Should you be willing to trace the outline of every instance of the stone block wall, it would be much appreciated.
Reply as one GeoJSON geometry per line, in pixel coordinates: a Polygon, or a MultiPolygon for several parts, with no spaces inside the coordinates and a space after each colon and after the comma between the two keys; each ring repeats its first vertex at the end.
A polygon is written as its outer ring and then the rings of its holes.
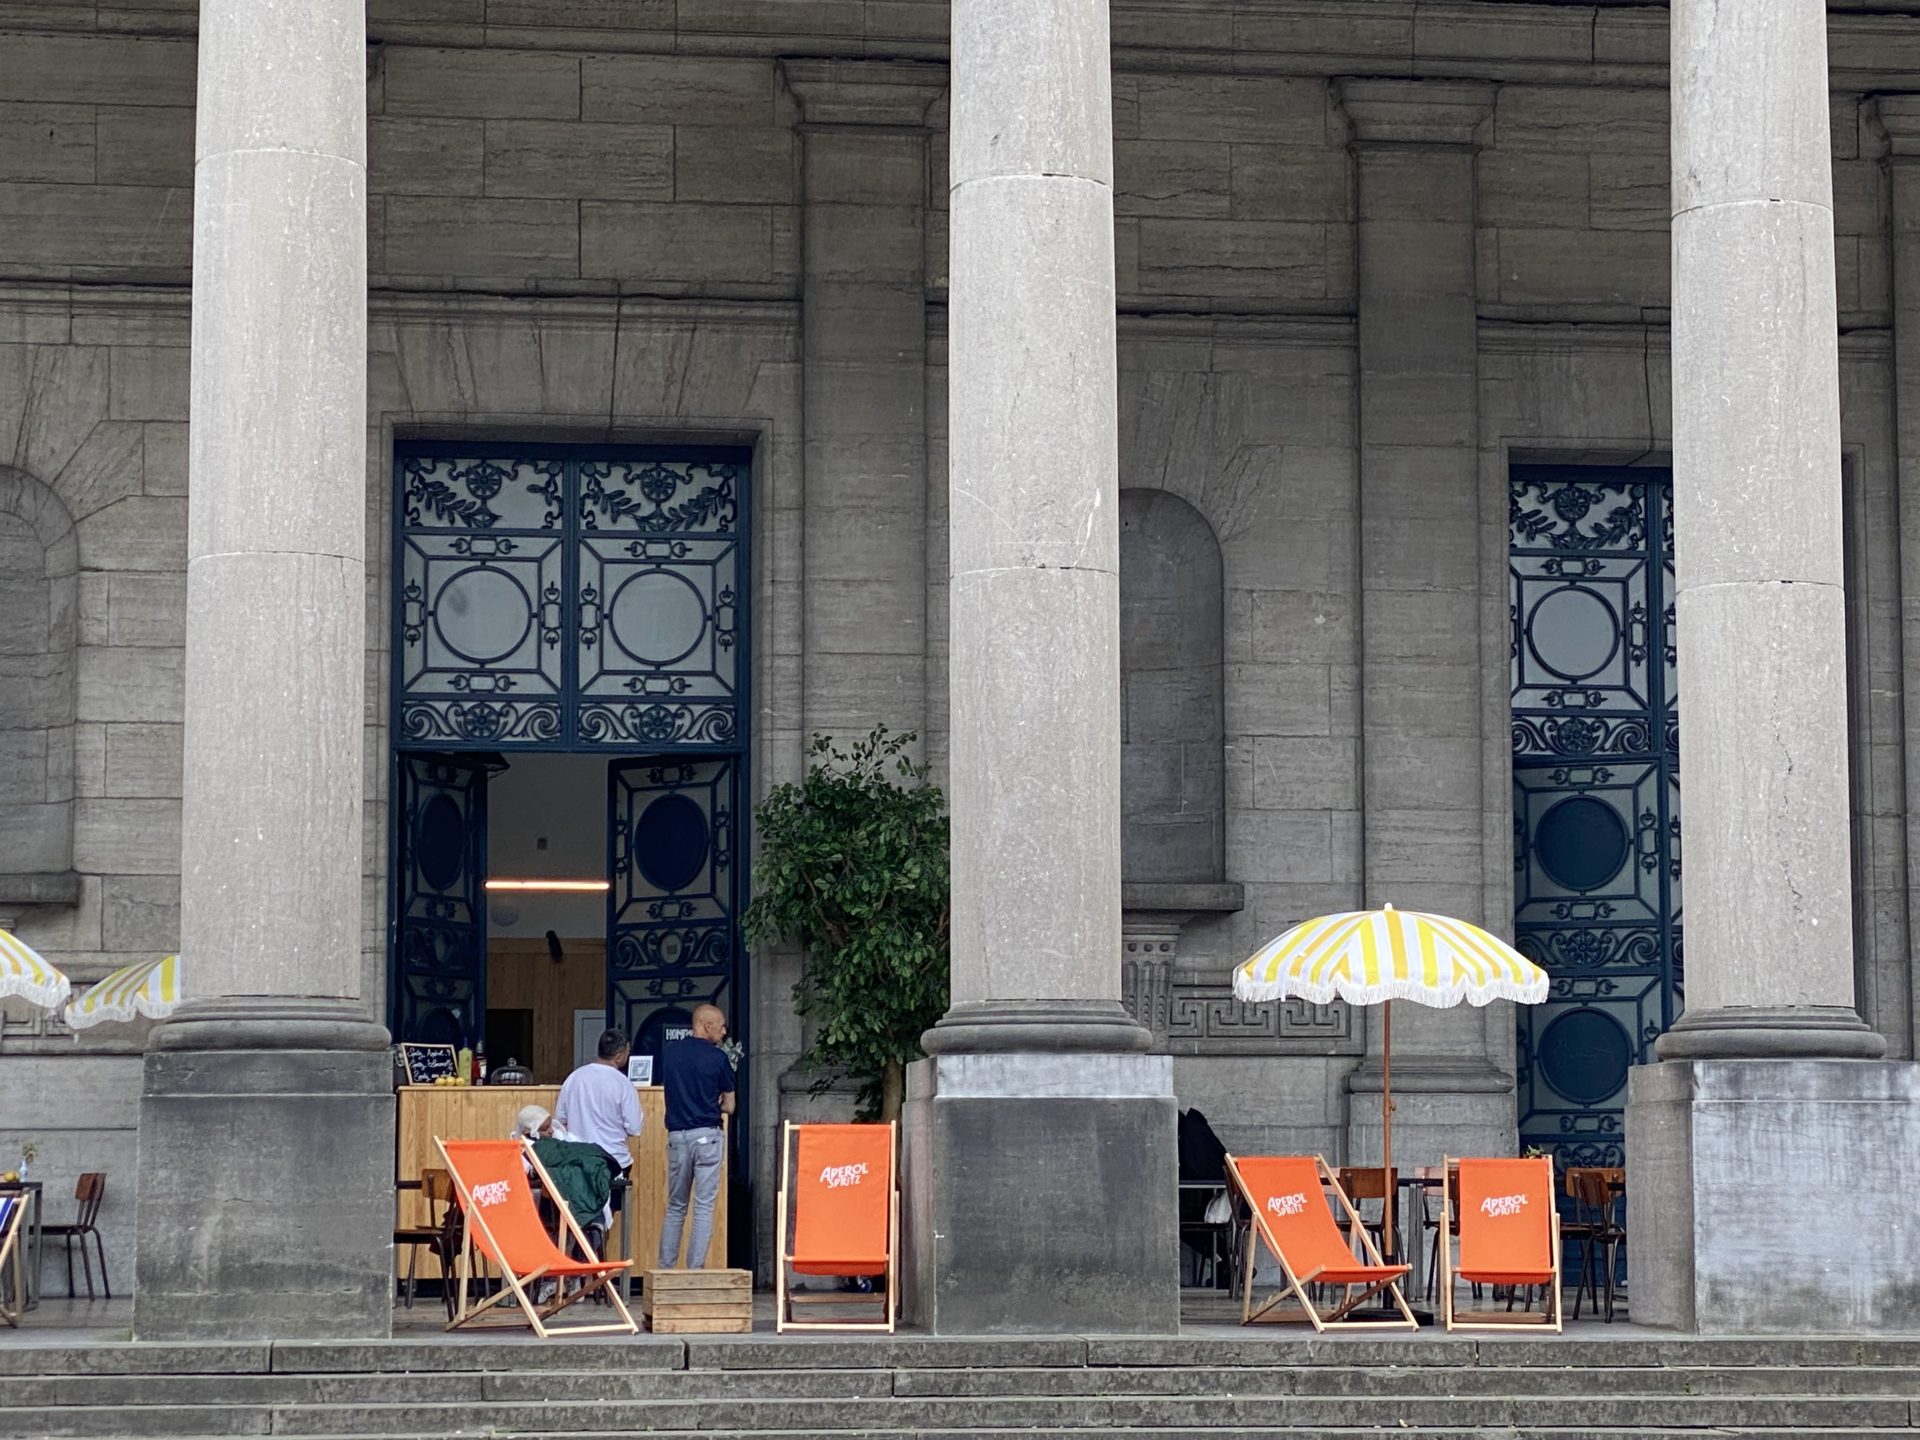
{"type": "MultiPolygon", "coordinates": [[[[1667,444],[1665,35],[1660,11],[1348,0],[1285,7],[1116,4],[1114,97],[1123,487],[1176,496],[1206,520],[1221,550],[1224,880],[1242,887],[1242,909],[1189,922],[1172,965],[1168,1034],[1180,1089],[1235,1146],[1344,1150],[1368,1017],[1239,1007],[1224,990],[1227,967],[1294,919],[1360,901],[1368,840],[1362,757],[1355,170],[1335,77],[1413,72],[1495,81],[1491,116],[1474,168],[1480,505],[1447,534],[1479,557],[1477,841],[1485,914],[1510,913],[1504,470],[1516,458],[1660,462],[1667,444]]],[[[945,6],[915,0],[375,0],[369,6],[369,591],[364,995],[384,1005],[390,469],[395,434],[512,434],[578,440],[716,438],[756,447],[755,786],[798,777],[809,644],[802,500],[834,501],[835,467],[804,453],[804,135],[776,56],[943,58],[945,6]]],[[[192,0],[150,0],[137,7],[12,4],[0,16],[0,466],[57,494],[76,537],[71,826],[79,902],[23,910],[19,933],[83,979],[176,945],[193,98],[192,0]]],[[[1902,577],[1916,546],[1901,533],[1890,206],[1885,143],[1862,98],[1920,69],[1911,38],[1875,17],[1835,17],[1834,153],[1855,603],[1855,777],[1861,1004],[1902,1055],[1914,1053],[1902,577]]],[[[130,1173],[137,1028],[55,1035],[14,1006],[0,1032],[0,1093],[39,1097],[0,1116],[0,1166],[23,1131],[62,1128],[69,1084],[100,1121],[42,1159],[61,1188],[83,1167],[130,1173]]],[[[938,772],[946,756],[945,106],[927,115],[925,254],[926,749],[938,772]]],[[[792,956],[758,959],[754,1073],[763,1127],[802,1038],[789,1010],[792,956]]],[[[1479,1020],[1483,1056],[1510,1065],[1511,1021],[1498,1006],[1479,1020]]],[[[131,1189],[111,1183],[110,1224],[131,1189]]]]}

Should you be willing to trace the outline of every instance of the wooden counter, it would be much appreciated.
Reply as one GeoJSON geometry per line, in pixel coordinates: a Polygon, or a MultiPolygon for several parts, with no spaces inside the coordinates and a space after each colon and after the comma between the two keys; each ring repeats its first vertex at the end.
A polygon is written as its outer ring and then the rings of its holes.
{"type": "MultiPolygon", "coordinates": [[[[404,1086],[397,1091],[396,1180],[417,1181],[423,1169],[442,1167],[433,1143],[435,1139],[502,1139],[511,1135],[519,1109],[532,1103],[552,1111],[560,1088],[549,1086],[404,1086]]],[[[664,1091],[658,1087],[635,1086],[643,1118],[643,1134],[628,1141],[634,1160],[626,1204],[632,1208],[632,1237],[637,1258],[634,1277],[654,1267],[665,1210],[667,1140],[664,1119],[664,1091]]],[[[724,1160],[706,1269],[726,1269],[729,1160],[724,1160]]],[[[404,1225],[427,1223],[426,1202],[416,1190],[399,1191],[398,1223],[404,1225]]],[[[609,1258],[623,1258],[623,1221],[616,1215],[609,1242],[609,1258]]],[[[438,1278],[438,1261],[423,1250],[418,1262],[420,1278],[438,1278]]],[[[403,1273],[405,1251],[395,1250],[396,1273],[403,1273]]]]}

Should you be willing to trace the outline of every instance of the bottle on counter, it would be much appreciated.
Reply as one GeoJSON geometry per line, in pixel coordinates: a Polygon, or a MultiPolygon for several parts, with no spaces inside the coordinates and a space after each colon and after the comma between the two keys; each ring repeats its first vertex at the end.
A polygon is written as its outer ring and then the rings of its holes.
{"type": "Polygon", "coordinates": [[[470,1083],[473,1067],[473,1052],[463,1045],[457,1053],[455,1071],[456,1083],[463,1084],[470,1083]]]}
{"type": "Polygon", "coordinates": [[[483,1085],[487,1082],[488,1067],[483,1041],[475,1051],[474,1059],[473,1084],[478,1085],[483,1085]]]}

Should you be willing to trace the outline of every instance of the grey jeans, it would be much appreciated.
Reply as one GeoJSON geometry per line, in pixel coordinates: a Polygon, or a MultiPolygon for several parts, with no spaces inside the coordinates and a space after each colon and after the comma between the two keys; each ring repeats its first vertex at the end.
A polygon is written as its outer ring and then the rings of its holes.
{"type": "Polygon", "coordinates": [[[667,1207],[659,1245],[659,1268],[673,1268],[677,1262],[691,1192],[693,1217],[686,1258],[687,1269],[703,1268],[710,1242],[725,1143],[723,1130],[715,1126],[669,1133],[668,1140],[667,1181],[667,1207]]]}

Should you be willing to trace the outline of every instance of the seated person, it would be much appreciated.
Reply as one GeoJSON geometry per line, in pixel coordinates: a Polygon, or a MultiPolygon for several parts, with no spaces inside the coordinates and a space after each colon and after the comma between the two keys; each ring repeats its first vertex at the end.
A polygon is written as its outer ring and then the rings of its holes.
{"type": "MultiPolygon", "coordinates": [[[[612,1216],[599,1150],[569,1134],[543,1106],[531,1104],[519,1110],[510,1139],[531,1141],[533,1151],[565,1198],[597,1256],[602,1252],[612,1216]]],[[[533,1161],[524,1162],[530,1174],[533,1161]]]]}

